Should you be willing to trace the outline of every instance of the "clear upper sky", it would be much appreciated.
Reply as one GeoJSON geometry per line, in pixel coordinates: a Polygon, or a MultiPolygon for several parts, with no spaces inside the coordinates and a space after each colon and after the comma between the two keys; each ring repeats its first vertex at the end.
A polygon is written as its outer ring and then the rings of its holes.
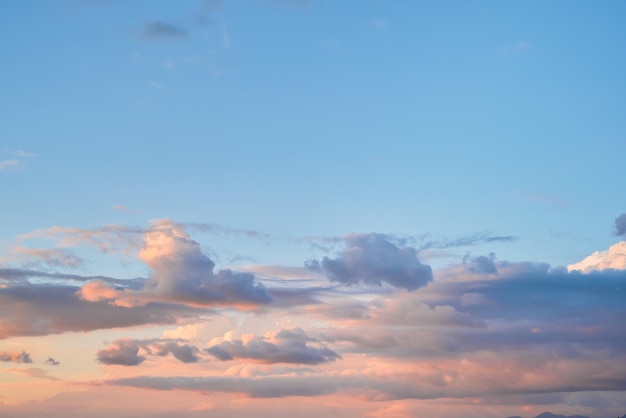
{"type": "Polygon", "coordinates": [[[497,249],[504,257],[537,259],[564,265],[596,248],[609,246],[612,219],[623,210],[624,200],[620,188],[624,173],[626,66],[624,2],[449,2],[225,1],[36,1],[2,2],[0,99],[2,159],[20,161],[1,170],[3,237],[52,225],[92,226],[113,222],[145,223],[147,219],[166,217],[186,221],[209,222],[295,235],[336,235],[348,232],[429,233],[453,236],[487,230],[520,238],[513,253],[511,244],[497,249]],[[138,215],[111,211],[114,204],[141,211],[138,215]],[[35,157],[16,157],[15,151],[31,152],[35,157]]]}
{"type": "MultiPolygon", "coordinates": [[[[330,265],[355,249],[373,257],[390,245],[419,255],[421,261],[401,259],[402,268],[433,267],[436,279],[454,276],[470,260],[485,268],[512,269],[511,278],[528,267],[523,262],[543,262],[564,267],[617,243],[613,220],[626,209],[623,185],[626,174],[626,1],[558,1],[120,0],[0,0],[0,269],[39,269],[46,272],[145,278],[162,291],[169,279],[156,259],[169,251],[194,260],[201,248],[219,267],[240,268],[268,281],[271,275],[315,281],[324,275],[343,284],[377,284],[375,276],[353,276],[330,265]],[[177,247],[194,238],[199,247],[177,247]]],[[[437,298],[437,302],[461,311],[487,300],[470,288],[457,302],[437,298]]],[[[95,286],[81,289],[85,301],[107,305],[99,295],[114,290],[95,286]]],[[[119,338],[106,327],[88,343],[90,360],[102,341],[119,338]]],[[[168,321],[137,322],[162,327],[148,337],[185,333],[163,328],[168,321]]],[[[266,303],[244,279],[247,303],[266,303]]],[[[388,282],[382,283],[411,292],[425,283],[388,282]]],[[[435,299],[421,293],[419,301],[435,309],[435,299]]],[[[139,300],[162,300],[143,289],[139,300]]],[[[53,345],[63,351],[70,343],[60,337],[53,345]]],[[[186,309],[206,302],[183,300],[186,309]]],[[[481,311],[476,323],[493,319],[481,311]]],[[[171,269],[189,272],[184,262],[171,269]]],[[[31,347],[12,342],[8,348],[31,347]]],[[[532,338],[544,332],[536,325],[532,338]]]]}

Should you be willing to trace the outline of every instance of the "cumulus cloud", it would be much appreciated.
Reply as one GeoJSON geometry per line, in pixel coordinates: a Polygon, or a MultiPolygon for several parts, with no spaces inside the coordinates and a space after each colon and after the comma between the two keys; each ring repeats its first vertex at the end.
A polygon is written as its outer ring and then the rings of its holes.
{"type": "Polygon", "coordinates": [[[179,361],[183,363],[196,363],[201,360],[199,348],[193,345],[180,343],[180,341],[171,339],[122,339],[114,341],[108,348],[97,351],[97,361],[104,364],[114,364],[130,366],[136,366],[144,362],[148,356],[155,356],[164,357],[170,354],[179,361]]]}
{"type": "Polygon", "coordinates": [[[609,269],[626,270],[626,241],[622,241],[612,245],[607,251],[597,251],[593,253],[579,262],[571,264],[567,266],[567,271],[579,271],[587,273],[594,271],[599,271],[609,269]]]}
{"type": "Polygon", "coordinates": [[[184,363],[193,363],[197,362],[201,359],[198,355],[199,349],[194,346],[186,344],[181,344],[171,341],[159,343],[152,346],[152,351],[159,356],[165,356],[171,353],[176,359],[184,363]]]}
{"type": "Polygon", "coordinates": [[[313,269],[320,267],[326,274],[330,280],[349,285],[361,283],[378,286],[385,284],[408,290],[414,290],[427,284],[433,277],[431,268],[419,260],[415,249],[411,247],[402,247],[395,244],[389,236],[382,234],[371,233],[369,234],[355,234],[345,237],[345,247],[336,258],[324,257],[319,263],[313,262],[308,266],[313,269]]]}
{"type": "Polygon", "coordinates": [[[314,365],[331,362],[341,359],[341,355],[325,347],[314,347],[309,344],[319,342],[310,337],[300,328],[290,330],[282,330],[277,333],[271,333],[263,337],[248,334],[240,339],[229,338],[205,348],[206,352],[223,361],[238,359],[247,359],[267,364],[282,363],[288,363],[314,365]]]}
{"type": "Polygon", "coordinates": [[[191,239],[182,226],[169,220],[155,221],[150,230],[146,233],[144,245],[140,253],[140,258],[146,262],[154,272],[143,290],[139,292],[139,296],[150,296],[200,305],[249,305],[268,304],[273,300],[263,285],[257,282],[253,274],[225,269],[214,272],[215,263],[208,257],[202,253],[199,243],[191,239]]]}
{"type": "Polygon", "coordinates": [[[129,339],[121,339],[113,342],[111,346],[105,349],[98,350],[97,355],[97,362],[108,365],[112,365],[135,366],[140,364],[147,359],[143,356],[139,355],[139,347],[136,341],[129,339]]]}
{"type": "Polygon", "coordinates": [[[24,351],[19,352],[0,352],[0,361],[6,362],[25,363],[32,363],[32,359],[29,353],[24,351]]]}

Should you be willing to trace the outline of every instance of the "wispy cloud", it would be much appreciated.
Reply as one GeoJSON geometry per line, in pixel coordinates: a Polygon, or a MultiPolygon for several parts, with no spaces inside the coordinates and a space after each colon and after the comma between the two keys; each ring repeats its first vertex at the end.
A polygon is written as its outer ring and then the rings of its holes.
{"type": "Polygon", "coordinates": [[[20,161],[13,159],[9,159],[1,161],[0,162],[0,171],[20,165],[20,161]]]}
{"type": "Polygon", "coordinates": [[[61,379],[57,377],[52,375],[46,370],[38,368],[22,368],[18,369],[11,369],[7,370],[8,372],[25,376],[32,378],[41,379],[52,381],[61,381],[61,379]]]}
{"type": "Polygon", "coordinates": [[[182,28],[171,23],[160,21],[151,22],[145,23],[142,29],[139,33],[139,38],[150,40],[177,39],[183,39],[188,37],[188,33],[182,28]]]}

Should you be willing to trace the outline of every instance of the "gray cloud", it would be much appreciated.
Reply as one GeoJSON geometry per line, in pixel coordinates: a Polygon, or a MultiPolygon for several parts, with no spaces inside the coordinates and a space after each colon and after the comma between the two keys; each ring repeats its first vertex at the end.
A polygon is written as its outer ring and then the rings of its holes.
{"type": "Polygon", "coordinates": [[[452,239],[440,238],[436,238],[432,239],[427,236],[422,237],[417,243],[419,250],[434,249],[444,249],[460,247],[473,246],[487,243],[500,242],[512,242],[517,241],[517,237],[509,235],[493,235],[488,232],[480,232],[475,234],[452,239]]]}
{"type": "Polygon", "coordinates": [[[98,350],[97,355],[97,362],[108,365],[112,365],[135,366],[140,364],[147,359],[143,356],[138,355],[139,347],[136,341],[129,339],[121,339],[113,342],[111,346],[105,349],[98,350]]]}
{"type": "Polygon", "coordinates": [[[25,363],[32,363],[32,359],[29,353],[24,351],[19,352],[0,352],[0,361],[6,362],[25,363]]]}
{"type": "MultiPolygon", "coordinates": [[[[282,376],[266,376],[262,379],[234,377],[188,377],[184,376],[168,377],[144,376],[107,380],[106,384],[112,385],[165,390],[188,390],[202,392],[209,391],[233,393],[242,393],[254,398],[273,398],[295,396],[321,396],[340,392],[349,393],[357,390],[371,400],[418,399],[433,399],[447,397],[470,397],[479,396],[487,392],[484,386],[476,386],[471,382],[458,386],[445,383],[446,370],[438,370],[425,375],[416,372],[399,375],[373,376],[351,375],[306,375],[294,377],[282,376]]],[[[516,382],[509,382],[490,392],[497,395],[572,392],[604,390],[626,390],[626,379],[613,372],[610,377],[594,376],[576,382],[560,383],[545,383],[542,388],[522,387],[515,387],[516,382]]]]}
{"type": "Polygon", "coordinates": [[[156,354],[160,356],[165,356],[171,353],[176,359],[184,363],[194,363],[199,361],[200,359],[198,356],[199,349],[196,346],[179,344],[177,342],[169,341],[162,343],[158,343],[152,346],[152,351],[156,354]]]}
{"type": "Polygon", "coordinates": [[[469,253],[463,260],[467,267],[469,271],[476,273],[489,274],[497,275],[498,271],[497,267],[495,263],[495,253],[491,253],[487,256],[480,256],[472,258],[469,257],[469,253]]]}
{"type": "Polygon", "coordinates": [[[626,213],[623,213],[618,216],[615,220],[615,234],[618,236],[626,236],[626,213]]]}
{"type": "Polygon", "coordinates": [[[333,259],[325,256],[319,263],[315,261],[309,262],[308,266],[312,269],[322,269],[331,281],[335,281],[348,285],[362,283],[379,286],[384,283],[399,288],[414,290],[425,285],[433,278],[430,266],[421,263],[414,248],[410,247],[400,247],[393,243],[391,237],[383,234],[369,233],[371,234],[356,234],[345,237],[345,248],[340,252],[338,257],[333,259]]]}
{"type": "Polygon", "coordinates": [[[48,357],[48,358],[44,363],[48,365],[55,366],[60,365],[60,362],[51,357],[48,357]]]}
{"type": "Polygon", "coordinates": [[[161,21],[155,21],[146,23],[139,35],[140,38],[153,40],[166,39],[183,39],[188,37],[188,33],[183,29],[173,24],[161,21]]]}
{"type": "Polygon", "coordinates": [[[71,331],[87,331],[150,324],[175,324],[180,317],[212,314],[210,310],[179,305],[151,302],[144,305],[127,307],[113,305],[104,300],[91,302],[81,299],[77,294],[79,288],[73,286],[21,284],[0,288],[0,339],[16,336],[30,336],[56,334],[71,331]]]}
{"type": "Polygon", "coordinates": [[[99,350],[96,357],[99,362],[105,364],[114,364],[130,366],[136,366],[142,363],[147,359],[146,355],[152,355],[162,357],[172,354],[174,358],[183,363],[196,363],[201,360],[200,351],[195,345],[183,344],[178,340],[164,339],[121,339],[113,342],[111,346],[103,350],[99,350]],[[139,349],[143,350],[143,355],[139,355],[139,349]]]}
{"type": "Polygon", "coordinates": [[[331,362],[342,358],[341,355],[325,347],[312,347],[308,343],[318,341],[306,335],[303,330],[298,328],[294,330],[283,330],[276,334],[272,342],[263,337],[258,337],[225,341],[206,348],[205,351],[222,361],[237,359],[248,359],[267,364],[282,363],[288,363],[314,365],[331,362]]]}

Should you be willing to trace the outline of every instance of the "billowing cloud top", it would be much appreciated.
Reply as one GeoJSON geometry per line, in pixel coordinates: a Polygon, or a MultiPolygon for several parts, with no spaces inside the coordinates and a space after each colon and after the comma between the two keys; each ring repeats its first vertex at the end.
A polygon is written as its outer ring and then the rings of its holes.
{"type": "Polygon", "coordinates": [[[214,272],[215,263],[202,252],[199,243],[191,239],[182,226],[169,220],[155,221],[150,230],[146,233],[144,245],[139,257],[148,264],[153,271],[152,278],[147,282],[145,288],[136,296],[151,295],[169,300],[201,305],[229,304],[227,305],[248,304],[252,305],[269,303],[272,299],[263,285],[255,281],[255,277],[249,273],[236,272],[226,269],[214,272]]]}
{"type": "Polygon", "coordinates": [[[427,284],[433,277],[431,268],[419,260],[415,249],[411,247],[400,247],[393,242],[390,236],[383,234],[372,233],[368,234],[353,234],[344,238],[345,247],[336,258],[324,257],[321,262],[310,264],[312,268],[321,267],[330,280],[349,285],[360,283],[379,286],[384,283],[399,288],[410,290],[414,290],[427,284]]]}
{"type": "Polygon", "coordinates": [[[626,270],[626,241],[622,241],[611,246],[608,250],[602,251],[597,251],[587,257],[581,261],[567,266],[568,271],[576,271],[589,272],[599,270],[611,269],[626,270]]]}

